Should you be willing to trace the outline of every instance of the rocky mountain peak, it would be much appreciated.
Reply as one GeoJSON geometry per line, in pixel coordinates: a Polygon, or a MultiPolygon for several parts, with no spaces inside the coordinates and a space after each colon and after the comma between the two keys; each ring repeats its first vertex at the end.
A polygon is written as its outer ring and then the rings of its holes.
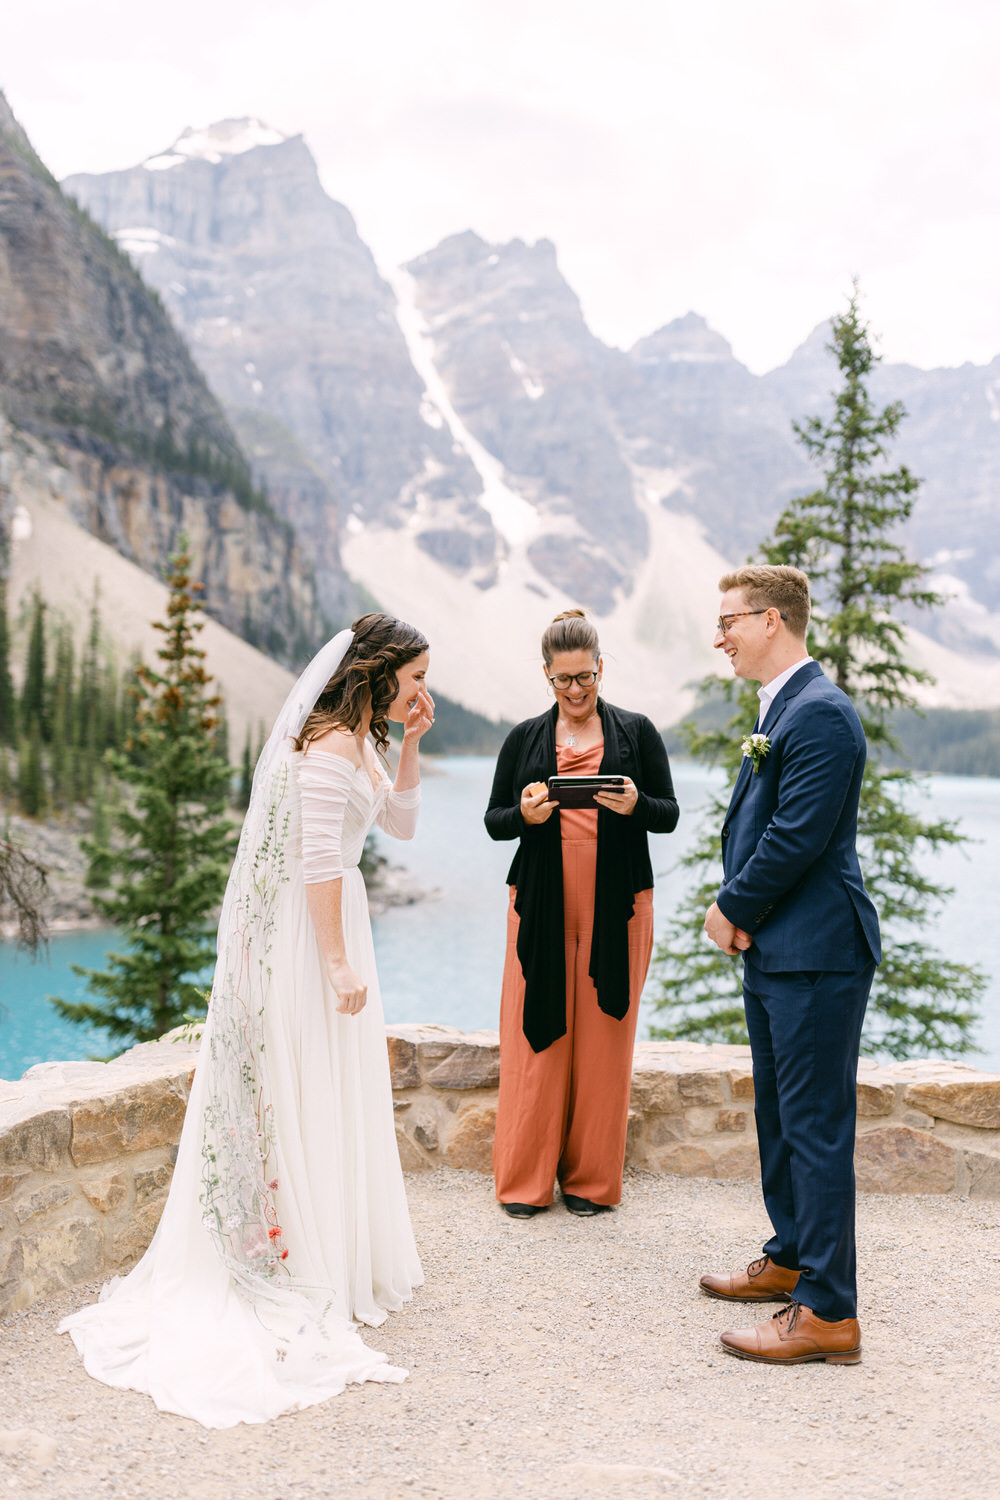
{"type": "Polygon", "coordinates": [[[313,583],[287,527],[282,526],[257,487],[233,429],[164,308],[112,240],[64,193],[38,158],[5,103],[0,132],[0,406],[6,487],[16,496],[61,494],[76,522],[149,572],[161,573],[182,532],[191,538],[195,568],[204,584],[209,612],[239,632],[258,635],[278,654],[295,655],[321,631],[313,583]]]}
{"type": "Polygon", "coordinates": [[[830,320],[825,320],[814,328],[805,340],[797,346],[788,360],[762,377],[762,382],[777,398],[787,416],[798,419],[807,412],[817,412],[827,409],[830,401],[830,393],[836,382],[836,367],[829,346],[833,334],[830,320]]]}
{"type": "Polygon", "coordinates": [[[189,160],[203,160],[216,165],[226,157],[236,156],[258,147],[280,145],[288,139],[284,134],[254,117],[244,117],[223,120],[200,129],[187,127],[167,151],[146,159],[142,164],[147,171],[166,171],[189,160]]]}
{"type": "Polygon", "coordinates": [[[203,132],[186,132],[163,158],[114,173],[72,176],[65,185],[136,260],[145,279],[157,289],[231,417],[276,505],[314,549],[322,602],[332,620],[344,617],[338,531],[341,517],[438,526],[434,511],[462,505],[481,488],[469,460],[457,452],[439,416],[422,408],[424,393],[397,322],[395,298],[346,208],[325,194],[314,159],[301,135],[285,138],[261,121],[224,121],[203,132]]]}
{"type": "Polygon", "coordinates": [[[828,363],[831,358],[829,347],[833,334],[831,321],[827,319],[816,325],[805,339],[795,349],[786,364],[802,366],[820,361],[828,363]]]}
{"type": "Polygon", "coordinates": [[[559,270],[555,244],[544,237],[531,245],[518,237],[504,243],[489,243],[471,229],[445,238],[437,246],[411,261],[405,268],[421,286],[421,306],[433,329],[438,313],[472,298],[484,306],[509,302],[512,295],[517,297],[516,321],[524,323],[543,308],[547,320],[557,314],[585,327],[580,301],[559,270]]]}
{"type": "Polygon", "coordinates": [[[629,586],[629,577],[647,542],[646,520],[636,502],[630,472],[621,455],[603,389],[604,347],[587,328],[578,298],[561,273],[552,241],[489,243],[469,232],[449,238],[408,265],[418,308],[432,337],[434,361],[455,410],[471,436],[502,464],[508,483],[536,509],[536,533],[527,551],[530,563],[549,584],[605,614],[629,586]]]}
{"type": "Polygon", "coordinates": [[[632,357],[642,362],[656,363],[662,361],[704,362],[734,359],[732,347],[724,337],[711,328],[703,316],[691,311],[682,317],[675,319],[652,334],[636,342],[631,352],[632,357]]]}
{"type": "MultiPolygon", "coordinates": [[[[784,367],[759,378],[736,358],[727,340],[694,311],[668,323],[624,353],[592,335],[550,240],[493,243],[471,229],[450,236],[399,271],[381,273],[347,209],[325,194],[306,142],[245,119],[182,135],[160,165],[68,181],[70,189],[131,253],[184,332],[282,512],[314,548],[322,588],[336,573],[338,534],[351,573],[387,607],[437,631],[435,666],[446,691],[487,713],[519,712],[516,665],[537,649],[527,635],[511,650],[508,632],[574,602],[600,615],[608,650],[635,664],[640,699],[653,678],[669,677],[658,713],[711,661],[704,635],[705,609],[723,567],[754,551],[788,498],[814,490],[818,478],[788,420],[825,409],[836,376],[825,349],[829,327],[819,327],[784,367]],[[468,638],[502,642],[482,683],[470,683],[461,647],[468,638]]],[[[885,365],[873,388],[905,400],[915,420],[905,426],[899,451],[928,482],[912,532],[926,556],[959,546],[961,577],[983,600],[1000,601],[1000,561],[985,547],[1000,461],[1000,369],[924,373],[885,365]]]]}

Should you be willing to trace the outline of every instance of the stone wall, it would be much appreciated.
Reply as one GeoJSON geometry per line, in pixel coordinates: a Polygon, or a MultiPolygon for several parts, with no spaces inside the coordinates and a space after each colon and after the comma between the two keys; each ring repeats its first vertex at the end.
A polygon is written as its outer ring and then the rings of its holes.
{"type": "Polygon", "coordinates": [[[19,1082],[0,1082],[0,1316],[29,1306],[60,1289],[110,1275],[133,1263],[149,1243],[166,1199],[194,1068],[195,1048],[163,1041],[135,1048],[108,1064],[79,1062],[41,1064],[29,1070],[19,1082]]]}
{"type": "MultiPolygon", "coordinates": [[[[863,1059],[858,1070],[857,1179],[861,1191],[943,1193],[1000,1198],[1000,1077],[957,1064],[930,1060],[882,1065],[863,1059]]],[[[750,1047],[640,1042],[635,1050],[626,1162],[634,1168],[677,1175],[725,1178],[758,1176],[750,1047]]],[[[439,1165],[489,1172],[499,1075],[499,1038],[492,1032],[462,1033],[450,1028],[426,1025],[389,1027],[388,1042],[401,1157],[408,1172],[439,1165]]]]}
{"type": "MultiPolygon", "coordinates": [[[[111,1063],[49,1063],[30,1069],[18,1083],[0,1082],[0,1317],[67,1287],[119,1272],[134,1262],[150,1240],[166,1197],[197,1052],[189,1042],[166,1040],[133,1049],[111,1063]]],[[[865,1191],[943,1193],[1000,1199],[1000,1077],[955,1064],[929,1061],[883,1066],[864,1061],[858,1071],[858,1186],[865,1191]]],[[[749,1048],[644,1042],[636,1048],[626,1161],[639,1169],[684,1176],[751,1177],[757,1170],[749,1048]]],[[[499,1075],[497,1034],[429,1025],[390,1027],[387,1037],[401,1160],[407,1172],[442,1167],[489,1172],[499,1075]]]]}

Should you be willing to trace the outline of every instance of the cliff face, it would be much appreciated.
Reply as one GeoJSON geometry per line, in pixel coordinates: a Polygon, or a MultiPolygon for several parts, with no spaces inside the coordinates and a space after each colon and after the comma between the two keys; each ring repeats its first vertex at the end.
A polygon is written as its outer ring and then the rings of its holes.
{"type": "Polygon", "coordinates": [[[735,358],[727,341],[691,312],[638,342],[627,354],[614,353],[605,364],[605,390],[633,471],[670,509],[696,514],[722,551],[737,559],[755,549],[774,514],[791,496],[814,487],[815,477],[794,442],[787,416],[772,393],[735,358]]]}
{"type": "Polygon", "coordinates": [[[118,248],[62,191],[45,170],[0,94],[0,406],[6,414],[4,485],[17,498],[42,482],[46,463],[60,472],[49,488],[64,493],[75,519],[149,571],[160,575],[182,532],[191,537],[195,571],[205,584],[206,608],[232,629],[261,639],[280,655],[297,654],[323,632],[311,571],[291,535],[251,483],[249,467],[231,427],[163,307],[118,248]]]}
{"type": "Polygon", "coordinates": [[[616,595],[630,592],[633,572],[648,544],[648,524],[634,496],[632,476],[623,456],[601,382],[608,351],[588,330],[577,298],[558,270],[554,245],[545,240],[531,247],[517,240],[503,246],[490,245],[471,232],[449,238],[406,266],[415,288],[415,301],[433,346],[434,363],[449,392],[454,409],[472,436],[502,463],[507,483],[535,507],[535,534],[528,548],[528,558],[542,577],[603,615],[613,608],[616,595]]]}
{"type": "Polygon", "coordinates": [[[158,290],[240,433],[248,453],[282,513],[316,546],[322,588],[326,570],[339,568],[339,525],[350,514],[396,526],[408,522],[424,499],[467,506],[479,487],[466,455],[454,452],[449,433],[422,415],[423,390],[395,318],[395,300],[346,208],[324,193],[313,158],[300,137],[286,139],[255,120],[223,121],[203,133],[187,132],[165,153],[127,171],[70,177],[65,184],[135,260],[146,280],[158,290]]]}

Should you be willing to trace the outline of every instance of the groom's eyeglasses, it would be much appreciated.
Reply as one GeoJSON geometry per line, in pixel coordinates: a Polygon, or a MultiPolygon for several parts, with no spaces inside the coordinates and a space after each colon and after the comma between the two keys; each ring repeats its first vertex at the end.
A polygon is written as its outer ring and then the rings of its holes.
{"type": "MultiPolygon", "coordinates": [[[[770,607],[753,611],[744,611],[718,617],[718,633],[727,634],[735,620],[742,617],[759,615],[767,612],[770,607]]],[[[781,620],[787,620],[787,616],[779,611],[781,620]]]]}
{"type": "Polygon", "coordinates": [[[557,674],[548,678],[553,687],[561,691],[567,690],[574,682],[583,688],[590,688],[598,679],[598,673],[594,671],[587,671],[576,674],[557,674]]]}

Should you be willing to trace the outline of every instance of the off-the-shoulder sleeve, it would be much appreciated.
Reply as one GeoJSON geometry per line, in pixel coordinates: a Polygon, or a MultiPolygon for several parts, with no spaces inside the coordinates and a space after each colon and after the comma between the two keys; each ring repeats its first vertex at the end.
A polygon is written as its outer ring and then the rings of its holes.
{"type": "Polygon", "coordinates": [[[415,836],[421,795],[421,790],[419,785],[414,788],[398,791],[395,786],[391,786],[376,816],[376,820],[381,828],[392,837],[402,840],[410,840],[415,836]]]}
{"type": "Polygon", "coordinates": [[[303,755],[299,763],[298,776],[301,801],[302,849],[305,884],[315,884],[343,877],[342,847],[344,816],[356,769],[347,758],[329,752],[312,750],[303,755]]]}

